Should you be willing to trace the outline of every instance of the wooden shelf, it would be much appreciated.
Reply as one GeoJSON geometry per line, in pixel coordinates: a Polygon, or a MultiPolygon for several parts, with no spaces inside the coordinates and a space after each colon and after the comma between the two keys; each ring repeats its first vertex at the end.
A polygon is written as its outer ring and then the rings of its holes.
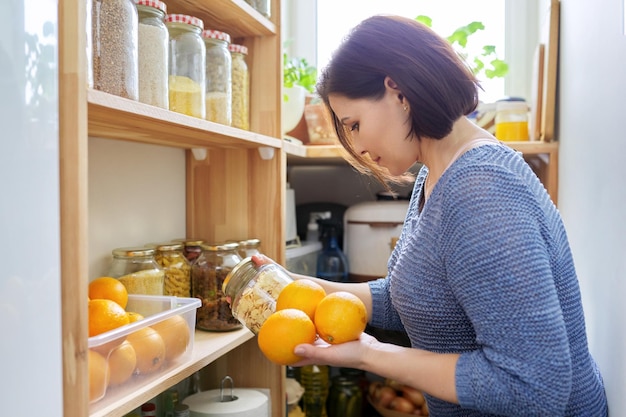
{"type": "Polygon", "coordinates": [[[99,402],[94,403],[90,408],[90,417],[108,417],[119,416],[135,409],[158,394],[184,379],[254,337],[248,329],[242,329],[237,331],[216,333],[203,331],[196,331],[192,356],[190,360],[175,367],[153,379],[149,379],[137,389],[125,395],[123,393],[109,392],[106,397],[99,402]]]}

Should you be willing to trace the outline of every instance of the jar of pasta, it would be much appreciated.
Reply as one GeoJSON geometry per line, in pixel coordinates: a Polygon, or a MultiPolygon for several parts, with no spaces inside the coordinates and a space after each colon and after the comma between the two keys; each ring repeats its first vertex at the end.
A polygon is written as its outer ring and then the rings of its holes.
{"type": "Polygon", "coordinates": [[[138,61],[139,69],[138,73],[139,81],[139,101],[148,104],[168,109],[168,48],[169,34],[164,22],[166,11],[166,4],[159,0],[137,0],[137,7],[139,19],[138,32],[139,57],[138,61]]]}
{"type": "Polygon", "coordinates": [[[163,269],[156,263],[154,256],[155,251],[153,248],[141,247],[127,247],[114,249],[112,252],[113,257],[107,275],[118,279],[124,284],[129,294],[163,295],[165,274],[163,269]]]}
{"type": "Polygon", "coordinates": [[[205,71],[206,49],[201,35],[204,25],[202,20],[192,16],[180,14],[169,14],[165,19],[169,34],[169,75],[168,80],[169,102],[169,110],[200,118],[205,118],[205,100],[206,76],[205,71]]]}
{"type": "Polygon", "coordinates": [[[287,271],[277,264],[273,263],[256,265],[250,257],[243,260],[226,276],[223,286],[223,293],[231,301],[232,314],[252,332],[257,334],[262,325],[271,314],[276,311],[276,301],[280,292],[292,280],[287,271]]]}
{"type": "Polygon", "coordinates": [[[155,244],[155,260],[164,271],[164,295],[183,297],[191,297],[190,263],[185,257],[183,251],[184,245],[181,243],[170,242],[155,244]]]}
{"type": "Polygon", "coordinates": [[[232,89],[231,76],[232,58],[228,48],[230,41],[230,35],[226,33],[214,30],[204,30],[202,33],[206,48],[206,120],[215,122],[230,126],[232,121],[232,89]]]}
{"type": "Polygon", "coordinates": [[[202,303],[196,313],[196,328],[211,331],[228,331],[241,328],[242,324],[233,316],[227,299],[222,291],[223,282],[228,274],[241,260],[238,254],[238,243],[224,243],[222,244],[206,245],[202,246],[203,251],[191,268],[192,290],[192,296],[200,299],[202,303]]]}
{"type": "Polygon", "coordinates": [[[230,44],[229,48],[232,58],[232,126],[249,131],[249,76],[248,67],[244,57],[249,53],[246,46],[235,44],[230,44]]]}

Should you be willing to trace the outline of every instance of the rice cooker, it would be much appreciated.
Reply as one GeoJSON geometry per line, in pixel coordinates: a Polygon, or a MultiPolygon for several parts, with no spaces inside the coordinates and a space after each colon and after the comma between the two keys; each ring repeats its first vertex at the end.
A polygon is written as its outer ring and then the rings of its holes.
{"type": "Polygon", "coordinates": [[[349,279],[353,282],[362,282],[386,276],[387,272],[387,262],[395,244],[400,235],[409,205],[409,200],[394,200],[390,201],[382,200],[355,204],[347,209],[344,216],[344,243],[343,250],[348,258],[349,268],[349,279]]]}

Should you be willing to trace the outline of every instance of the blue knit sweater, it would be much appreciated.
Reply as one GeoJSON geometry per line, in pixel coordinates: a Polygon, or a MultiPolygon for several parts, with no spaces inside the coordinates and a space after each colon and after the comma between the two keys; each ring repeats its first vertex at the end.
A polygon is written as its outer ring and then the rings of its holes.
{"type": "Polygon", "coordinates": [[[460,406],[427,396],[431,416],[577,416],[586,417],[607,415],[607,404],[602,379],[588,348],[579,286],[565,230],[558,212],[541,183],[519,153],[504,145],[482,145],[467,151],[444,172],[423,208],[419,205],[427,169],[423,166],[418,175],[400,239],[388,262],[388,277],[370,282],[373,301],[372,325],[384,329],[405,329],[413,347],[435,352],[461,354],[456,369],[456,388],[460,406]]]}

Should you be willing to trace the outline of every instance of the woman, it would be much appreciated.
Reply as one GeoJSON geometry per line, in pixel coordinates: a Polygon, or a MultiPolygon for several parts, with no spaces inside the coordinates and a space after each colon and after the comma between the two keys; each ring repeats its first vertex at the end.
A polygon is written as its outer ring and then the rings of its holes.
{"type": "Polygon", "coordinates": [[[521,156],[464,117],[476,109],[478,81],[446,41],[415,20],[391,16],[374,16],[362,22],[350,33],[323,72],[317,90],[330,110],[338,137],[357,168],[387,182],[401,180],[415,163],[421,164],[401,236],[389,260],[387,277],[367,283],[341,284],[318,280],[327,291],[348,290],[359,296],[366,304],[370,325],[386,329],[405,329],[411,341],[411,349],[382,343],[365,334],[359,340],[339,345],[299,345],[294,352],[305,358],[300,364],[324,364],[362,369],[425,391],[431,416],[606,416],[607,404],[601,376],[588,348],[579,287],[567,238],[560,216],[543,186],[521,156]]]}

